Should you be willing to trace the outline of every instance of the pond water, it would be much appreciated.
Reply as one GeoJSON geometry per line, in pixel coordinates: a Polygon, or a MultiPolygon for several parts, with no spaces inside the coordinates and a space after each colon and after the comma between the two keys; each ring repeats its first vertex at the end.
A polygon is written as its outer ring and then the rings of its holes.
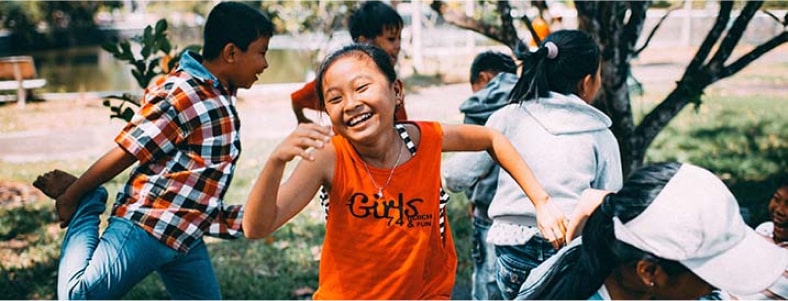
{"type": "MultiPolygon", "coordinates": [[[[36,52],[30,53],[34,58],[38,73],[38,76],[47,80],[47,86],[36,91],[47,93],[58,93],[100,91],[124,91],[140,89],[131,73],[131,66],[121,61],[116,60],[111,54],[96,46],[89,46],[36,52]]],[[[287,49],[270,49],[267,56],[270,66],[261,76],[258,83],[276,83],[303,82],[313,67],[314,52],[309,50],[287,49]]]]}

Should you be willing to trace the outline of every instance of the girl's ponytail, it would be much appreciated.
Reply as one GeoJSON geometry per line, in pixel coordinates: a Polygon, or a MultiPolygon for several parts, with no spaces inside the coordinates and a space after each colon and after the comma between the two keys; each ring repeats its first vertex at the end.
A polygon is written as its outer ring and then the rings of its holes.
{"type": "Polygon", "coordinates": [[[561,30],[548,35],[540,47],[531,53],[524,44],[520,44],[515,50],[516,57],[523,62],[520,78],[510,94],[509,103],[518,103],[535,99],[549,97],[550,92],[565,94],[577,94],[578,83],[588,75],[593,75],[598,71],[600,61],[599,48],[592,38],[586,33],[576,30],[561,30]]]}
{"type": "MultiPolygon", "coordinates": [[[[522,46],[517,48],[515,52],[516,57],[522,61],[522,68],[520,78],[510,93],[509,103],[519,103],[526,100],[549,96],[549,88],[547,79],[545,75],[544,66],[550,52],[547,48],[543,46],[532,52],[528,50],[526,46],[522,46]]],[[[556,44],[550,43],[554,46],[556,44]]]]}

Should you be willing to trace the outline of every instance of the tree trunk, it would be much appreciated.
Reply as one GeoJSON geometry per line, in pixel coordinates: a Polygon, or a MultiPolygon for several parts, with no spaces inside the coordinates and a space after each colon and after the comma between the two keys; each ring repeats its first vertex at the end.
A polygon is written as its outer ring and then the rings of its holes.
{"type": "Polygon", "coordinates": [[[633,136],[634,126],[633,114],[631,109],[627,79],[630,73],[630,62],[636,50],[635,44],[642,30],[645,21],[646,11],[650,2],[646,1],[618,2],[619,1],[601,2],[579,1],[575,3],[578,14],[579,29],[587,32],[593,36],[599,44],[602,57],[602,89],[593,104],[608,115],[613,121],[612,131],[617,138],[619,144],[624,176],[642,165],[642,160],[638,160],[638,154],[646,152],[637,138],[633,136]]]}

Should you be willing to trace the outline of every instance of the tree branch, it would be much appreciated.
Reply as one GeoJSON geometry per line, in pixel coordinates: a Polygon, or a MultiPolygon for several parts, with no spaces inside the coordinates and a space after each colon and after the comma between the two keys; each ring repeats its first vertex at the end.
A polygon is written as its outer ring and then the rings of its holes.
{"type": "Polygon", "coordinates": [[[646,18],[646,12],[651,1],[633,1],[629,3],[629,8],[631,12],[628,22],[624,25],[623,32],[625,36],[621,41],[626,41],[626,46],[630,54],[627,59],[631,58],[632,53],[635,48],[635,45],[642,31],[646,18]]]}
{"type": "Polygon", "coordinates": [[[709,62],[708,66],[710,66],[715,73],[721,71],[722,67],[727,59],[729,58],[733,50],[741,39],[743,34],[754,15],[762,5],[764,1],[748,1],[726,34],[716,52],[709,62]]]}
{"type": "MultiPolygon", "coordinates": [[[[505,28],[499,28],[493,25],[470,18],[458,10],[452,9],[442,1],[433,1],[430,5],[431,8],[443,18],[446,22],[458,27],[476,32],[501,43],[506,45],[514,50],[519,39],[513,39],[505,34],[505,28]]],[[[513,28],[511,30],[516,33],[513,28]]]]}
{"type": "MultiPolygon", "coordinates": [[[[761,10],[767,15],[769,16],[784,26],[786,26],[788,22],[788,18],[785,18],[784,16],[784,20],[780,20],[779,17],[778,17],[769,11],[765,9],[761,10]]],[[[786,13],[786,16],[788,16],[788,13],[786,13]]]]}
{"type": "Polygon", "coordinates": [[[526,14],[523,14],[520,18],[525,24],[531,35],[536,45],[541,45],[541,40],[536,32],[530,19],[526,14]]]}
{"type": "Polygon", "coordinates": [[[668,9],[664,15],[660,18],[658,22],[648,35],[646,40],[643,45],[633,52],[634,56],[638,56],[645,49],[646,49],[656,32],[671,13],[683,5],[683,0],[679,5],[675,5],[668,9]]]}
{"type": "Polygon", "coordinates": [[[788,42],[788,32],[783,31],[781,34],[776,36],[763,44],[760,45],[748,53],[744,55],[724,69],[719,78],[721,79],[736,73],[757,59],[778,46],[784,43],[788,42]]]}
{"type": "Polygon", "coordinates": [[[698,70],[706,60],[711,50],[718,40],[726,26],[729,19],[730,19],[730,15],[733,5],[733,1],[721,1],[720,6],[720,10],[713,26],[702,43],[697,52],[685,71],[685,77],[691,72],[698,70]]]}

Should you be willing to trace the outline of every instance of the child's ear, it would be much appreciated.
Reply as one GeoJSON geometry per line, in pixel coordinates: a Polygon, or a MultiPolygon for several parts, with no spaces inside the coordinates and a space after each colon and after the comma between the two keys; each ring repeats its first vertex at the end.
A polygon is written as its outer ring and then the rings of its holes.
{"type": "Polygon", "coordinates": [[[360,43],[365,44],[370,43],[371,40],[364,36],[360,36],[357,38],[357,42],[360,43]]]}
{"type": "Polygon", "coordinates": [[[654,288],[658,282],[658,278],[662,275],[662,271],[661,267],[657,264],[651,261],[645,260],[639,260],[636,264],[636,272],[640,282],[646,287],[654,288]]]}
{"type": "Polygon", "coordinates": [[[486,84],[494,78],[494,76],[491,72],[487,71],[481,71],[479,74],[478,78],[478,82],[486,84]]]}
{"type": "Polygon", "coordinates": [[[591,74],[587,74],[581,81],[578,82],[576,90],[577,90],[577,95],[584,99],[586,98],[586,94],[588,90],[590,90],[593,84],[593,78],[591,74]]]}
{"type": "Polygon", "coordinates": [[[403,101],[404,97],[404,85],[403,83],[400,79],[396,79],[392,84],[393,84],[393,88],[395,93],[396,100],[396,104],[400,104],[403,101]]]}
{"type": "Polygon", "coordinates": [[[221,56],[226,62],[231,63],[235,62],[235,58],[238,53],[236,53],[240,50],[232,43],[228,43],[222,48],[221,55],[221,56]]]}

